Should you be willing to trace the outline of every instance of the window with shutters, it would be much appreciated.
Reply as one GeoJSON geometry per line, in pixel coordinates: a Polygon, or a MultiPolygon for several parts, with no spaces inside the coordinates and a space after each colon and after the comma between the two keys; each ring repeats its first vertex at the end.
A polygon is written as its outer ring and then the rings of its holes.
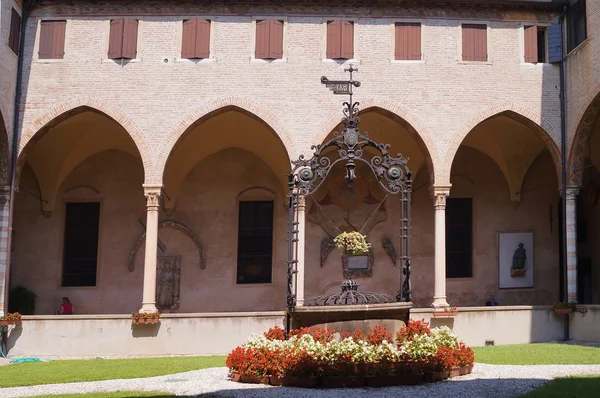
{"type": "Polygon", "coordinates": [[[100,203],[91,203],[66,203],[64,242],[63,257],[62,286],[96,286],[99,225],[100,203]]]}
{"type": "Polygon", "coordinates": [[[120,19],[115,19],[110,21],[110,27],[108,53],[108,59],[137,59],[138,20],[126,18],[122,18],[120,19]]]}
{"type": "Polygon", "coordinates": [[[237,263],[237,284],[271,283],[272,275],[273,226],[274,201],[245,201],[239,203],[238,238],[237,263]]]}
{"type": "Polygon", "coordinates": [[[526,63],[543,63],[547,62],[546,53],[547,46],[546,33],[546,28],[539,26],[524,26],[524,59],[526,63]]]}
{"type": "Polygon", "coordinates": [[[182,47],[181,58],[190,59],[205,59],[210,57],[210,41],[211,21],[204,19],[192,19],[183,21],[182,47]]]}
{"type": "Polygon", "coordinates": [[[326,59],[354,59],[354,22],[346,20],[333,20],[331,21],[327,21],[326,44],[326,59]]]}
{"type": "Polygon", "coordinates": [[[395,55],[394,53],[395,60],[422,60],[421,41],[421,23],[410,23],[402,22],[400,23],[396,23],[394,27],[394,47],[395,55]]]}
{"type": "Polygon", "coordinates": [[[48,21],[40,21],[39,45],[38,48],[38,59],[63,59],[64,57],[66,26],[66,21],[50,20],[48,21]]]}
{"type": "Polygon", "coordinates": [[[447,278],[465,278],[473,276],[472,263],[472,245],[473,233],[472,198],[447,198],[446,209],[446,274],[447,278]]]}
{"type": "Polygon", "coordinates": [[[13,8],[12,10],[10,27],[9,36],[8,46],[15,54],[19,54],[20,41],[21,23],[21,17],[17,11],[13,8]]]}
{"type": "Polygon", "coordinates": [[[283,53],[284,20],[275,20],[265,19],[263,20],[256,20],[255,31],[255,44],[254,59],[283,59],[283,53]]]}
{"type": "Polygon", "coordinates": [[[487,49],[487,24],[462,24],[462,61],[485,62],[488,60],[487,49]]]}
{"type": "Polygon", "coordinates": [[[586,0],[578,0],[574,1],[572,0],[567,10],[567,24],[566,28],[567,38],[567,52],[571,51],[581,44],[587,37],[587,27],[586,4],[586,0]]]}

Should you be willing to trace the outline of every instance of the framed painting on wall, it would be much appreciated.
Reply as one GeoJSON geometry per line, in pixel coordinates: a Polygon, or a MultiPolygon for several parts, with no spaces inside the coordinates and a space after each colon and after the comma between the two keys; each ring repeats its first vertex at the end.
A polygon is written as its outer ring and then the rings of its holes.
{"type": "Polygon", "coordinates": [[[531,231],[520,231],[518,232],[498,232],[498,263],[499,289],[516,288],[534,288],[534,233],[531,231]]]}

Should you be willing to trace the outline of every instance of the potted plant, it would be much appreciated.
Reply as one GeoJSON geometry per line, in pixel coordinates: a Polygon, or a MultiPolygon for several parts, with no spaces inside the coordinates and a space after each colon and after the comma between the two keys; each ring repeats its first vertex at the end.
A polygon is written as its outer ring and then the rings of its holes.
{"type": "Polygon", "coordinates": [[[555,304],[554,303],[553,309],[556,314],[568,314],[572,312],[575,308],[575,303],[567,302],[559,302],[555,304]]]}
{"type": "Polygon", "coordinates": [[[348,269],[368,269],[369,257],[368,256],[371,246],[366,240],[366,236],[356,231],[350,232],[343,232],[334,238],[334,242],[337,248],[339,249],[347,264],[348,269]]]}
{"type": "Polygon", "coordinates": [[[132,324],[157,324],[161,315],[162,314],[158,312],[154,313],[137,313],[133,312],[131,317],[132,321],[132,324]]]}
{"type": "Polygon", "coordinates": [[[438,348],[438,352],[428,360],[424,377],[424,381],[429,382],[433,382],[447,379],[450,375],[450,370],[457,367],[457,362],[454,357],[452,349],[443,346],[438,348]]]}
{"type": "Polygon", "coordinates": [[[21,321],[21,314],[17,312],[13,313],[8,313],[0,318],[0,324],[1,326],[14,325],[19,324],[21,321]]]}
{"type": "Polygon", "coordinates": [[[433,314],[435,318],[436,317],[452,317],[456,316],[458,312],[457,307],[453,306],[455,307],[444,307],[443,310],[434,310],[433,314]]]}

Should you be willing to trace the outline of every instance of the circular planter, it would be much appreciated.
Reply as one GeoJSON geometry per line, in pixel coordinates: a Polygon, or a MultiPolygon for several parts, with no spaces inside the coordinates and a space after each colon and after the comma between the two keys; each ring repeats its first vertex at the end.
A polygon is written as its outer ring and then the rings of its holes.
{"type": "Polygon", "coordinates": [[[269,376],[262,376],[248,375],[242,374],[239,381],[242,383],[255,384],[263,384],[270,385],[269,376]]]}
{"type": "Polygon", "coordinates": [[[471,365],[469,365],[459,368],[460,370],[460,376],[470,374],[472,371],[473,367],[472,363],[471,365]]]}
{"type": "Polygon", "coordinates": [[[231,381],[235,382],[239,382],[241,377],[241,374],[238,372],[231,372],[231,381]]]}
{"type": "Polygon", "coordinates": [[[571,308],[560,308],[558,309],[554,309],[554,312],[557,314],[569,314],[574,310],[571,308]]]}
{"type": "Polygon", "coordinates": [[[371,376],[365,376],[366,386],[377,387],[393,386],[400,385],[400,380],[398,376],[394,375],[371,375],[371,376]]]}
{"type": "Polygon", "coordinates": [[[313,376],[281,376],[283,377],[270,376],[271,385],[276,386],[285,386],[305,388],[314,388],[318,386],[319,382],[319,377],[313,376]]]}
{"type": "Polygon", "coordinates": [[[456,377],[461,376],[461,368],[454,368],[449,371],[449,377],[456,377]]]}
{"type": "Polygon", "coordinates": [[[396,376],[398,380],[398,384],[401,385],[415,385],[419,384],[423,382],[424,374],[422,373],[418,373],[416,374],[401,374],[396,376]]]}
{"type": "Polygon", "coordinates": [[[424,375],[423,380],[426,382],[434,382],[444,380],[448,378],[449,376],[449,371],[443,371],[439,372],[425,372],[424,375]]]}
{"type": "Polygon", "coordinates": [[[329,388],[348,388],[363,387],[365,384],[365,378],[361,376],[324,376],[322,380],[323,382],[323,386],[329,388]]]}

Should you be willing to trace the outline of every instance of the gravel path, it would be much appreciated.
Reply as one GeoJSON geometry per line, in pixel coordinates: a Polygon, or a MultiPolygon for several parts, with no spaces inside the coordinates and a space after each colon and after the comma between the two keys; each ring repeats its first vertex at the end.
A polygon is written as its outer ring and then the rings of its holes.
{"type": "Polygon", "coordinates": [[[441,382],[416,386],[408,386],[381,388],[367,388],[348,390],[303,389],[284,387],[273,387],[229,382],[227,368],[214,368],[149,378],[109,380],[105,381],[43,385],[24,387],[0,388],[0,396],[4,398],[19,397],[27,397],[39,395],[119,391],[156,391],[173,393],[179,396],[198,397],[271,397],[302,398],[341,397],[349,394],[353,397],[367,397],[430,398],[434,396],[448,397],[493,398],[515,397],[539,387],[555,377],[573,375],[600,374],[600,365],[548,365],[526,366],[476,364],[472,374],[451,379],[441,382]]]}

